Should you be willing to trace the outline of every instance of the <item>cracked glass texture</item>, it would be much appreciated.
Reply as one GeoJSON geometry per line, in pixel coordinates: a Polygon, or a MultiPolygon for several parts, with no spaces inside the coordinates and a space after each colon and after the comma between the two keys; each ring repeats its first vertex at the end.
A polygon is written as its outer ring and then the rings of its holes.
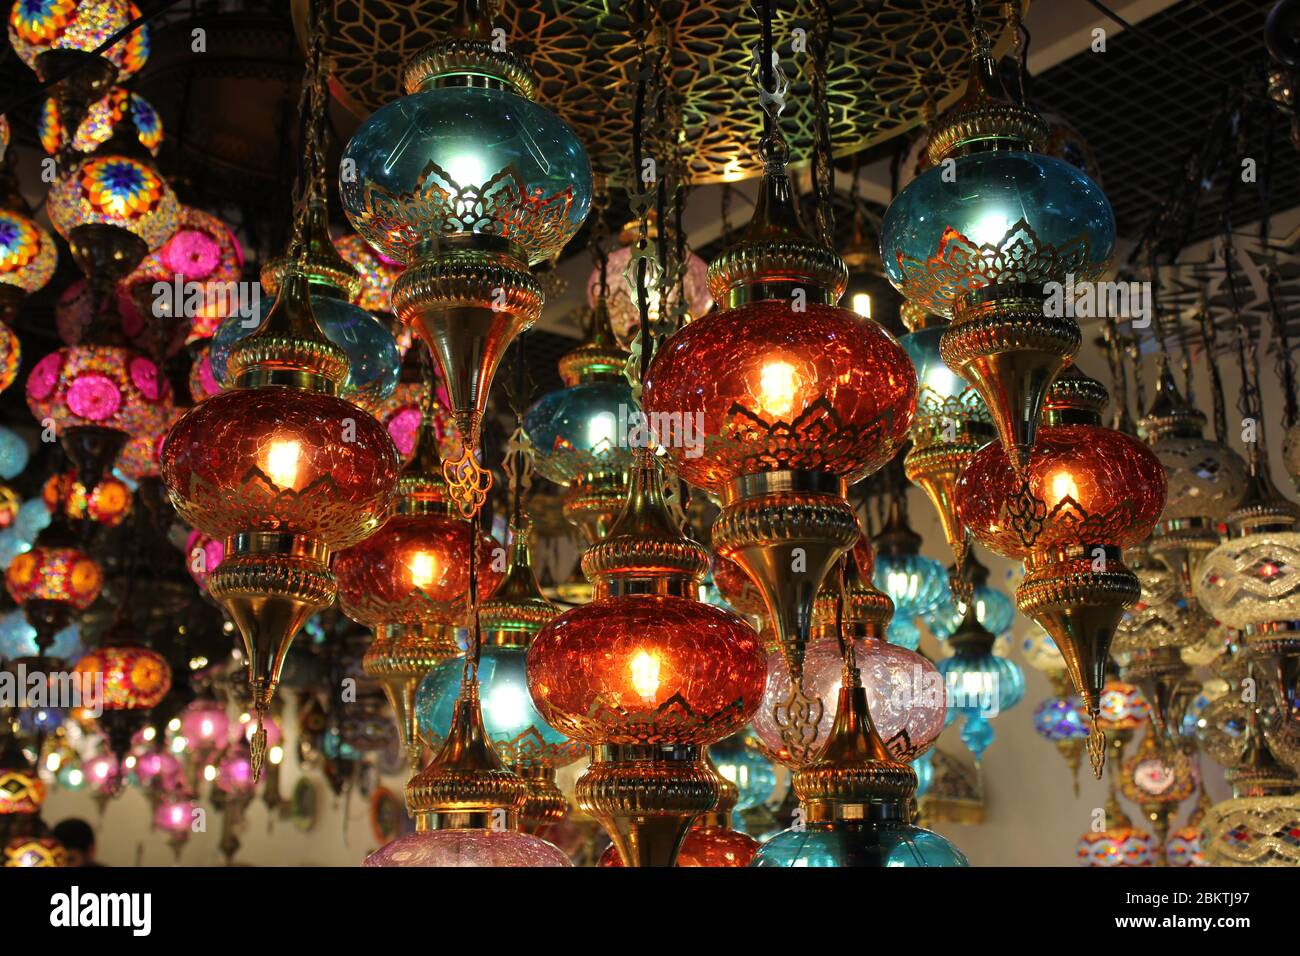
{"type": "Polygon", "coordinates": [[[540,630],[527,654],[528,687],[539,712],[555,730],[588,744],[711,743],[739,730],[753,714],[764,691],[765,663],[758,636],[740,617],[710,605],[670,595],[634,595],[602,599],[566,612],[540,630]]]}
{"type": "MultiPolygon", "coordinates": [[[[607,296],[606,303],[612,330],[620,346],[629,349],[639,330],[639,299],[625,276],[634,249],[630,246],[622,246],[609,254],[606,265],[607,296]]],[[[706,314],[714,304],[707,282],[707,263],[697,255],[687,249],[685,266],[680,286],[674,284],[667,294],[668,307],[661,318],[666,319],[674,313],[678,305],[679,289],[685,293],[685,322],[689,322],[706,314]]],[[[599,294],[601,270],[598,264],[589,275],[586,292],[588,307],[595,308],[599,294]]],[[[654,322],[660,319],[659,289],[649,288],[649,320],[654,322]]]]}
{"type": "Polygon", "coordinates": [[[681,328],[660,347],[647,373],[642,404],[648,415],[702,413],[704,452],[675,441],[668,447],[675,473],[690,484],[715,492],[738,476],[776,470],[795,469],[836,474],[852,483],[878,470],[895,455],[907,437],[916,408],[917,378],[909,357],[893,336],[876,323],[848,310],[811,302],[800,312],[787,301],[765,300],[734,309],[716,311],[681,328]]]}
{"type": "Polygon", "coordinates": [[[1247,471],[1245,463],[1235,452],[1213,441],[1203,438],[1168,436],[1152,444],[1152,450],[1166,471],[1168,489],[1166,506],[1161,516],[1162,521],[1190,518],[1207,518],[1217,521],[1222,520],[1241,500],[1247,488],[1247,471]]]}
{"type": "Polygon", "coordinates": [[[1224,541],[1201,560],[1194,582],[1194,594],[1204,609],[1221,624],[1240,630],[1253,625],[1300,619],[1300,531],[1277,531],[1253,533],[1224,541]]]}
{"type": "Polygon", "coordinates": [[[897,822],[873,823],[840,822],[834,825],[808,824],[802,829],[788,829],[777,834],[763,844],[751,865],[755,867],[966,867],[970,864],[957,847],[938,834],[922,828],[897,822]]]}
{"type": "Polygon", "coordinates": [[[367,856],[362,865],[366,867],[568,867],[572,865],[568,857],[555,846],[537,837],[510,830],[437,830],[406,834],[394,840],[367,856]]]}
{"type": "MultiPolygon", "coordinates": [[[[463,624],[469,583],[471,528],[469,522],[446,515],[393,515],[379,530],[364,541],[335,555],[333,564],[342,610],[355,622],[372,627],[387,624],[463,624]]],[[[501,548],[491,536],[479,533],[478,595],[484,601],[491,595],[505,573],[494,568],[494,556],[501,548]]]]}
{"type": "Polygon", "coordinates": [[[225,391],[194,406],[173,427],[161,449],[161,473],[178,512],[189,525],[214,537],[229,537],[240,532],[265,531],[307,535],[337,550],[366,538],[383,522],[398,476],[397,453],[385,429],[368,414],[340,398],[283,386],[225,391]]]}
{"type": "MultiPolygon", "coordinates": [[[[947,707],[944,687],[936,666],[917,652],[875,639],[860,639],[853,642],[873,724],[893,756],[907,762],[928,750],[943,729],[947,707]]],[[[817,753],[835,719],[843,666],[838,641],[832,638],[812,642],[806,650],[804,668],[804,690],[810,697],[820,697],[824,708],[808,753],[817,753]]],[[[793,762],[773,711],[787,700],[791,683],[783,656],[778,651],[768,657],[766,686],[760,707],[752,719],[752,729],[763,751],[775,761],[790,766],[793,762]]]]}
{"type": "MultiPolygon", "coordinates": [[[[746,867],[750,865],[760,846],[757,840],[747,834],[721,827],[709,825],[693,827],[687,832],[674,866],[681,868],[700,867],[746,867]]],[[[623,864],[616,847],[611,844],[600,856],[598,867],[622,868],[623,864]]]]}
{"type": "Polygon", "coordinates": [[[352,168],[355,175],[339,177],[341,205],[353,227],[377,250],[398,262],[406,263],[417,247],[441,237],[468,234],[501,235],[522,247],[531,265],[562,249],[578,230],[587,215],[592,193],[592,174],[584,147],[571,127],[552,112],[512,91],[452,86],[415,92],[385,105],[365,120],[344,149],[342,169],[352,168]]]}
{"type": "Polygon", "coordinates": [[[957,511],[963,523],[982,544],[1002,556],[1024,559],[1032,553],[1049,553],[1074,547],[1097,545],[1126,548],[1148,537],[1165,504],[1165,473],[1157,458],[1137,439],[1106,427],[1081,424],[1041,427],[1030,458],[1028,484],[1034,512],[1019,521],[1014,512],[1025,504],[1019,500],[1023,486],[998,441],[987,444],[969,461],[957,483],[957,511]]]}
{"type": "Polygon", "coordinates": [[[1053,274],[1059,255],[1083,243],[1079,272],[1095,272],[1107,263],[1116,237],[1114,215],[1101,188],[1082,171],[1051,156],[1029,152],[999,151],[971,154],[930,168],[900,191],[886,211],[880,230],[882,259],[887,278],[908,300],[922,300],[935,314],[950,315],[953,298],[996,277],[1005,282],[1040,282],[1051,277],[1063,282],[1064,274],[1053,274]],[[962,250],[970,247],[1006,250],[1002,265],[991,276],[981,270],[978,278],[962,267],[967,258],[962,250]],[[1036,242],[1024,249],[1006,245],[1014,227],[1023,221],[1034,234],[1036,242]],[[1051,249],[1047,256],[1033,253],[1051,249]]]}

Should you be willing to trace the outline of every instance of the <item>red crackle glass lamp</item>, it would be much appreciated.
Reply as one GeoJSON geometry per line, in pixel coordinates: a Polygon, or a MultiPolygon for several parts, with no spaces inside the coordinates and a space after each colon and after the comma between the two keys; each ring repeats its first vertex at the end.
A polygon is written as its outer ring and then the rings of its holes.
{"type": "Polygon", "coordinates": [[[846,487],[884,466],[906,441],[917,402],[917,375],[907,355],[894,337],[872,320],[836,305],[847,284],[847,270],[839,255],[807,235],[794,210],[784,142],[769,136],[763,143],[765,171],[754,216],[744,235],[710,265],[709,282],[719,309],[683,327],[663,343],[646,373],[642,404],[652,424],[693,419],[702,449],[660,434],[676,476],[721,498],[723,510],[713,530],[713,549],[742,566],[763,595],[791,676],[791,697],[783,703],[781,720],[791,751],[810,756],[821,702],[804,694],[802,672],[815,595],[834,561],[859,538],[858,518],[845,497],[846,487]]]}
{"type": "Polygon", "coordinates": [[[1166,493],[1166,474],[1158,458],[1138,439],[1099,424],[1108,397],[1104,386],[1070,366],[1049,389],[1037,442],[1021,475],[999,443],[989,443],[973,457],[957,483],[957,508],[962,520],[981,543],[999,554],[1024,560],[1026,573],[1015,594],[1019,610],[1036,620],[1053,638],[1093,725],[1088,744],[1094,771],[1099,777],[1104,760],[1105,735],[1097,723],[1110,645],[1123,613],[1140,599],[1140,581],[1123,562],[1121,552],[1146,538],[1161,515],[1166,493]]]}
{"type": "Polygon", "coordinates": [[[311,309],[303,246],[295,242],[294,263],[264,324],[233,347],[227,366],[235,387],[198,403],[174,425],[161,450],[161,474],[181,519],[203,533],[224,539],[225,558],[208,576],[208,592],[227,609],[243,636],[259,726],[251,744],[254,773],[259,777],[267,739],[262,724],[292,639],[311,614],[333,603],[338,589],[328,564],[332,553],[363,541],[383,524],[399,475],[398,456],[384,427],[358,407],[336,396],[350,369],[344,352],[325,338],[311,309]]]}
{"type": "Polygon", "coordinates": [[[15,557],[5,571],[5,582],[8,593],[23,611],[25,618],[35,631],[35,643],[42,657],[53,643],[58,632],[69,625],[75,616],[92,604],[98,596],[103,584],[103,573],[98,563],[82,549],[65,516],[57,511],[49,524],[39,533],[31,549],[15,557]]]}
{"type": "Polygon", "coordinates": [[[658,465],[650,452],[641,449],[632,476],[628,504],[603,541],[586,549],[582,568],[594,585],[592,603],[565,612],[540,630],[526,655],[528,688],[541,714],[552,728],[593,748],[593,761],[576,785],[579,806],[598,820],[614,842],[625,866],[671,866],[694,819],[716,808],[720,783],[704,761],[704,748],[741,728],[751,718],[762,696],[766,668],[759,639],[751,627],[734,614],[694,599],[708,564],[708,551],[684,537],[666,510],[658,465]]]}
{"type": "Polygon", "coordinates": [[[489,596],[504,576],[495,557],[496,541],[482,532],[475,547],[471,524],[463,519],[448,495],[430,407],[419,431],[415,458],[401,474],[389,516],[381,529],[364,541],[337,554],[333,563],[341,608],[349,618],[374,630],[375,638],[362,660],[366,673],[380,681],[392,707],[413,771],[419,768],[421,749],[415,710],[415,692],[433,666],[459,653],[453,630],[465,624],[471,559],[478,564],[477,585],[480,600],[489,596]]]}

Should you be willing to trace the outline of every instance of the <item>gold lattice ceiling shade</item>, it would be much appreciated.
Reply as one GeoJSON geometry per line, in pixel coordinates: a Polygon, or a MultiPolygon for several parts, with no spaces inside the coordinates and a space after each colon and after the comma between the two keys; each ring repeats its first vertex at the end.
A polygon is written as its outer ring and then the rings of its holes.
{"type": "MultiPolygon", "coordinates": [[[[833,0],[835,28],[829,80],[833,144],[837,156],[851,153],[899,134],[918,124],[927,101],[943,106],[964,86],[969,43],[964,25],[965,0],[833,0]]],[[[632,89],[637,58],[629,27],[629,0],[502,0],[499,23],[508,24],[509,43],[530,55],[540,81],[540,99],[576,127],[588,148],[594,167],[618,181],[627,174],[631,152],[632,89]]],[[[660,6],[669,34],[668,82],[681,95],[688,168],[694,183],[746,178],[760,172],[754,156],[761,116],[748,76],[751,49],[758,41],[758,27],[747,1],[735,0],[664,0],[660,6]]],[[[400,70],[409,55],[441,36],[456,6],[453,0],[326,0],[332,20],[326,49],[333,65],[333,93],[361,118],[400,95],[400,70]]],[[[811,0],[779,1],[775,34],[791,84],[783,126],[796,160],[806,156],[811,143],[814,116],[810,96],[811,54],[789,54],[794,29],[803,28],[811,39],[816,3],[811,0]]],[[[300,34],[306,0],[293,0],[300,34]]],[[[1007,38],[1000,21],[989,21],[989,31],[1007,38]]]]}

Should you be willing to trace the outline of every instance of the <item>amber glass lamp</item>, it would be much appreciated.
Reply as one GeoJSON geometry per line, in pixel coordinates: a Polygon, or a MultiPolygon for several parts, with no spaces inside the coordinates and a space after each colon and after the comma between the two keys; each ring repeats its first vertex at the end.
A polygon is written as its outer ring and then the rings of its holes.
{"type": "Polygon", "coordinates": [[[810,756],[822,702],[804,693],[803,665],[816,593],[836,559],[859,538],[858,518],[845,498],[845,487],[882,467],[906,441],[916,403],[917,375],[899,343],[876,322],[836,305],[847,284],[847,270],[839,255],[807,235],[794,210],[784,142],[770,135],[761,144],[765,170],[753,219],[740,239],[710,265],[708,282],[719,309],[679,330],[664,343],[646,373],[642,404],[653,422],[693,419],[704,438],[702,450],[660,434],[677,477],[720,497],[723,507],[713,531],[713,549],[741,566],[761,592],[792,678],[781,719],[790,752],[810,756]]]}
{"type": "Polygon", "coordinates": [[[694,599],[709,562],[706,549],[684,537],[666,510],[658,465],[649,451],[641,450],[632,478],[627,506],[604,540],[585,551],[582,568],[594,584],[594,601],[560,615],[539,631],[527,655],[528,688],[541,714],[554,729],[593,747],[593,761],[577,784],[578,805],[602,823],[627,866],[671,866],[694,819],[716,808],[720,783],[704,762],[704,747],[739,730],[753,714],[762,696],[765,667],[757,634],[738,616],[694,599]]]}
{"type": "Polygon", "coordinates": [[[482,533],[474,548],[471,524],[462,519],[446,491],[431,410],[426,408],[413,460],[402,473],[388,519],[376,534],[336,555],[333,562],[341,608],[352,620],[374,629],[375,637],[362,662],[367,673],[381,682],[392,707],[414,773],[420,766],[421,748],[415,710],[415,693],[423,679],[435,665],[459,654],[453,631],[465,624],[470,560],[478,561],[478,596],[485,599],[503,577],[494,558],[497,542],[482,533]]]}
{"type": "Polygon", "coordinates": [[[252,741],[254,772],[259,777],[265,749],[264,715],[269,706],[290,643],[308,616],[333,603],[338,589],[328,566],[331,554],[366,539],[383,523],[398,479],[398,458],[389,435],[373,417],[335,394],[349,373],[345,353],[323,337],[311,308],[302,246],[263,327],[234,346],[228,363],[235,387],[196,405],[174,425],[161,450],[161,473],[181,519],[206,534],[225,539],[225,559],[208,577],[208,592],[230,612],[244,640],[259,729],[252,741]]]}
{"type": "Polygon", "coordinates": [[[1088,748],[1096,775],[1104,764],[1104,735],[1096,723],[1110,645],[1123,612],[1140,599],[1140,582],[1122,561],[1122,550],[1146,538],[1159,516],[1165,500],[1165,474],[1157,458],[1138,440],[1099,424],[1107,396],[1103,387],[1071,366],[1051,387],[1045,409],[1045,422],[1022,478],[999,443],[987,444],[967,465],[957,485],[958,514],[977,539],[996,553],[1025,560],[1026,574],[1016,592],[1018,609],[1043,625],[1057,645],[1093,726],[1088,748]]]}

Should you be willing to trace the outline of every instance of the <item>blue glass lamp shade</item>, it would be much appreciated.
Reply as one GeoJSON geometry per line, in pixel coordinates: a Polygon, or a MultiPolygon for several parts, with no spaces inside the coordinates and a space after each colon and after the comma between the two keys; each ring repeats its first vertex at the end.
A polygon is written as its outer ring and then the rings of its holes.
{"type": "Polygon", "coordinates": [[[581,226],[591,202],[592,180],[588,156],[573,130],[555,114],[511,90],[461,86],[420,89],[381,108],[364,122],[345,148],[339,186],[342,205],[353,227],[374,247],[397,261],[406,263],[442,238],[472,234],[503,237],[519,248],[530,265],[542,261],[564,247],[581,226]]]}
{"type": "MultiPolygon", "coordinates": [[[[919,642],[919,633],[913,625],[909,631],[902,622],[909,624],[917,617],[926,618],[949,600],[947,572],[938,561],[919,554],[892,554],[882,553],[877,555],[872,582],[894,601],[895,611],[889,634],[890,642],[909,646],[894,638],[908,636],[914,631],[919,642]],[[897,632],[893,624],[900,624],[897,632]]],[[[916,649],[913,643],[909,649],[916,649]]]]}
{"type": "Polygon", "coordinates": [[[964,293],[993,284],[1018,283],[1040,285],[1073,274],[1076,280],[1091,278],[1105,266],[1115,241],[1114,215],[1101,188],[1076,167],[1046,154],[995,150],[958,157],[950,173],[944,163],[932,167],[905,187],[889,206],[881,227],[881,253],[888,279],[904,296],[935,314],[951,315],[954,300],[964,293]]]}
{"type": "Polygon", "coordinates": [[[745,745],[743,737],[733,736],[710,746],[708,750],[709,756],[719,773],[737,786],[739,797],[734,810],[738,812],[758,806],[773,796],[777,782],[777,778],[774,765],[755,748],[745,745]]]}
{"type": "MultiPolygon", "coordinates": [[[[341,396],[357,403],[373,404],[391,395],[396,387],[400,375],[401,357],[392,334],[382,321],[359,306],[330,296],[312,295],[310,299],[312,309],[324,335],[347,354],[350,368],[349,375],[340,392],[341,396]]],[[[274,298],[261,300],[257,325],[245,328],[246,319],[236,314],[223,320],[213,337],[209,353],[210,370],[218,383],[227,386],[227,364],[232,346],[261,327],[274,302],[274,298]]]]}
{"type": "Polygon", "coordinates": [[[527,411],[523,420],[523,427],[534,449],[536,470],[549,480],[566,487],[574,481],[599,472],[626,471],[632,464],[632,449],[627,446],[625,430],[630,418],[637,409],[630,387],[625,380],[581,383],[546,394],[527,411]]]}
{"type": "Polygon", "coordinates": [[[892,821],[855,823],[841,822],[831,826],[823,824],[807,824],[801,829],[788,829],[777,834],[763,844],[750,865],[754,867],[963,867],[970,865],[960,850],[936,833],[912,825],[892,821]]]}
{"type": "MultiPolygon", "coordinates": [[[[0,616],[0,659],[10,660],[38,655],[39,651],[36,642],[36,631],[27,621],[22,611],[18,608],[0,616]]],[[[45,655],[71,662],[79,654],[79,626],[74,623],[58,631],[45,655]]]]}
{"type": "Polygon", "coordinates": [[[925,795],[932,783],[934,774],[933,763],[933,750],[929,750],[912,761],[911,765],[917,776],[918,783],[915,795],[918,800],[925,795]]]}
{"type": "MultiPolygon", "coordinates": [[[[998,590],[987,585],[977,585],[973,590],[977,621],[996,636],[1001,636],[1010,631],[1015,619],[1015,606],[1011,599],[998,590]]],[[[960,626],[963,616],[949,595],[948,601],[930,617],[928,622],[932,633],[941,640],[949,638],[960,626]]]]}
{"type": "MultiPolygon", "coordinates": [[[[536,709],[528,689],[525,669],[526,647],[487,645],[482,647],[478,675],[484,728],[502,760],[513,767],[536,766],[562,766],[577,758],[585,749],[548,725],[536,709]]],[[[421,682],[416,694],[416,713],[421,736],[435,752],[444,741],[450,727],[454,704],[459,692],[464,668],[464,659],[450,658],[438,663],[421,682]]]]}
{"type": "Polygon", "coordinates": [[[25,441],[17,434],[8,428],[0,426],[0,480],[11,480],[21,473],[27,465],[29,458],[29,451],[25,441]]]}
{"type": "Polygon", "coordinates": [[[52,515],[41,497],[26,500],[20,507],[12,529],[20,539],[30,544],[34,542],[38,534],[50,524],[52,515]]]}
{"type": "Polygon", "coordinates": [[[945,325],[932,325],[902,336],[899,340],[912,362],[917,372],[919,386],[916,417],[913,422],[914,433],[921,428],[933,428],[941,424],[944,418],[961,422],[973,419],[989,422],[989,412],[973,386],[964,378],[951,370],[943,361],[940,354],[940,341],[945,331],[945,325]]]}
{"type": "Polygon", "coordinates": [[[920,629],[911,618],[899,618],[895,616],[890,622],[886,631],[886,640],[891,644],[914,651],[919,647],[922,635],[920,629]]]}
{"type": "Polygon", "coordinates": [[[1033,714],[1033,727],[1039,735],[1053,743],[1066,740],[1085,740],[1089,734],[1088,720],[1081,710],[1081,700],[1076,696],[1054,696],[1043,700],[1033,714]]]}
{"type": "Polygon", "coordinates": [[[989,721],[1000,713],[1017,705],[1024,696],[1024,677],[1018,665],[991,652],[983,653],[960,652],[938,662],[937,666],[944,679],[948,697],[947,723],[952,723],[959,715],[965,717],[962,733],[963,741],[977,760],[993,739],[993,730],[989,721]]]}
{"type": "Polygon", "coordinates": [[[24,733],[31,734],[52,734],[62,725],[65,715],[65,711],[59,708],[33,707],[21,707],[18,712],[19,726],[24,733]]]}

